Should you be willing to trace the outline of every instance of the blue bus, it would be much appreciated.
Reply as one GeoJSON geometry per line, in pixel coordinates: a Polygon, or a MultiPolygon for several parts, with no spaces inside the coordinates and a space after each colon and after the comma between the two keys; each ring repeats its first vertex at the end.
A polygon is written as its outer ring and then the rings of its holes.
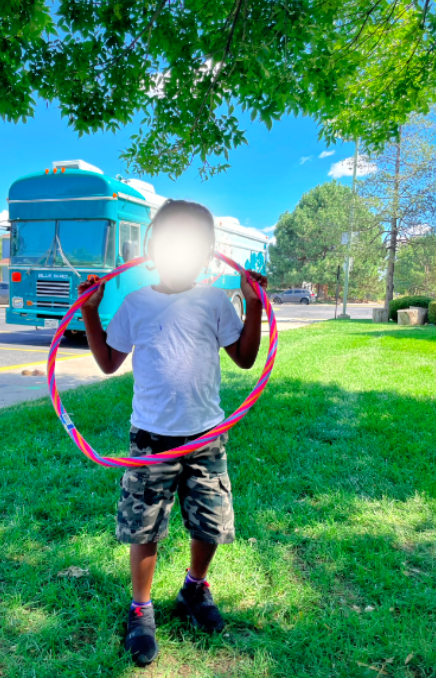
{"type": "MultiPolygon", "coordinates": [[[[65,161],[53,164],[53,168],[20,178],[11,185],[8,198],[11,229],[10,284],[10,305],[6,312],[6,322],[12,324],[55,329],[68,308],[77,297],[77,286],[91,275],[103,275],[122,263],[142,254],[147,225],[165,198],[156,194],[152,185],[145,182],[105,176],[99,169],[81,161],[65,161]]],[[[261,232],[241,226],[237,220],[229,217],[216,217],[216,248],[246,267],[265,272],[267,239],[261,232]]],[[[107,326],[126,295],[139,287],[157,283],[156,273],[143,264],[124,273],[108,283],[100,311],[103,328],[107,326]]],[[[223,288],[242,317],[243,300],[240,288],[240,275],[214,258],[209,269],[198,281],[223,288]]],[[[78,311],[69,325],[69,334],[84,333],[83,319],[78,311]]]]}

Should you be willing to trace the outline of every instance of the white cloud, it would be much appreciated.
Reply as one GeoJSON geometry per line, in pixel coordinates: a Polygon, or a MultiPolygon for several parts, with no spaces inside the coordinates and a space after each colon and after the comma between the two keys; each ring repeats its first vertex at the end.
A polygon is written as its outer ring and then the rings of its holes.
{"type": "Polygon", "coordinates": [[[430,225],[426,224],[419,224],[421,225],[416,225],[411,228],[407,231],[407,234],[409,238],[421,237],[430,234],[432,230],[430,225]]]}
{"type": "Polygon", "coordinates": [[[301,165],[306,163],[307,162],[312,160],[313,158],[313,156],[304,156],[300,158],[300,163],[301,165]]]}
{"type": "MultiPolygon", "coordinates": [[[[328,175],[336,179],[346,176],[353,176],[353,169],[354,159],[352,156],[341,161],[332,164],[328,175]]],[[[366,176],[376,172],[377,168],[376,164],[368,161],[367,157],[363,155],[358,155],[356,174],[358,176],[366,176]]]]}
{"type": "Polygon", "coordinates": [[[335,154],[335,150],[331,150],[333,151],[324,151],[320,153],[318,157],[322,159],[323,158],[325,158],[331,156],[335,154]]]}
{"type": "Polygon", "coordinates": [[[8,210],[2,210],[4,211],[0,211],[0,227],[5,227],[9,225],[8,218],[9,220],[9,215],[8,210]]]}
{"type": "Polygon", "coordinates": [[[268,241],[268,245],[275,245],[276,243],[276,237],[275,236],[271,237],[268,241]]]}
{"type": "Polygon", "coordinates": [[[267,233],[274,232],[274,231],[276,227],[276,223],[275,225],[267,227],[263,229],[262,230],[261,228],[262,232],[267,233]]]}

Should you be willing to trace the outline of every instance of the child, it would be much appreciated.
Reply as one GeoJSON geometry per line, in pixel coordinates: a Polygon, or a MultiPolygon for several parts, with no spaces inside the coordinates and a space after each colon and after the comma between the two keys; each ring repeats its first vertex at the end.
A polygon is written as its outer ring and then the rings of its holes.
{"type": "MultiPolygon", "coordinates": [[[[193,440],[222,422],[225,414],[220,406],[220,369],[219,350],[222,346],[238,366],[247,370],[254,364],[260,344],[262,305],[243,273],[240,286],[246,301],[246,319],[243,325],[225,291],[209,286],[196,286],[195,281],[212,257],[215,243],[213,217],[206,208],[196,203],[170,199],[160,209],[152,221],[148,252],[159,274],[160,283],[133,291],[126,297],[105,332],[100,323],[98,308],[104,293],[103,284],[81,308],[90,348],[103,373],[112,374],[117,370],[134,347],[133,360],[134,392],[130,434],[130,455],[139,456],[162,452],[193,440]]],[[[184,584],[177,597],[178,610],[198,627],[208,632],[221,631],[225,624],[211,594],[206,576],[218,544],[229,544],[235,539],[231,487],[227,472],[226,433],[194,452],[170,462],[126,470],[121,481],[121,494],[118,510],[117,538],[129,544],[133,594],[125,646],[140,667],[151,663],[157,656],[154,613],[150,595],[157,554],[157,543],[167,535],[170,514],[177,490],[185,524],[191,535],[191,561],[184,584]]],[[[250,270],[250,276],[266,288],[267,278],[250,270]]],[[[82,294],[93,282],[84,282],[78,288],[82,294]]]]}

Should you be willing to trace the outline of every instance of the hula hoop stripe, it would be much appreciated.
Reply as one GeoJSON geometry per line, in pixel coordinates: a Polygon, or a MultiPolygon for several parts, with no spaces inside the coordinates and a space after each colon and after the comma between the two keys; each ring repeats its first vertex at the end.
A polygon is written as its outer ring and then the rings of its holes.
{"type": "MultiPolygon", "coordinates": [[[[268,317],[270,342],[266,362],[260,377],[253,390],[233,414],[203,436],[186,444],[164,452],[140,457],[110,457],[100,456],[83,437],[75,426],[63,405],[56,385],[55,372],[56,356],[63,334],[74,315],[94,292],[99,288],[100,284],[106,282],[128,270],[147,261],[147,257],[139,257],[121,265],[100,279],[97,283],[93,285],[74,302],[62,319],[54,335],[50,348],[47,363],[47,376],[50,396],[54,409],[67,433],[83,454],[97,464],[108,467],[137,467],[165,462],[190,453],[198,449],[228,430],[244,417],[259,398],[271,375],[277,351],[278,339],[277,325],[271,304],[263,288],[247,274],[248,280],[262,303],[268,317]]],[[[215,252],[214,256],[221,261],[241,273],[246,271],[241,266],[225,255],[215,252]]]]}

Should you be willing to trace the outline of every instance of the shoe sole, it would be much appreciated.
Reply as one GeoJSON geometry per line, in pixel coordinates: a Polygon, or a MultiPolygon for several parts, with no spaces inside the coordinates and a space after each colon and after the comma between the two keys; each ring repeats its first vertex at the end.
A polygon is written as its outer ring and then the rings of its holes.
{"type": "Polygon", "coordinates": [[[144,667],[149,665],[154,662],[157,657],[159,653],[159,647],[157,644],[156,651],[152,658],[145,661],[140,660],[141,654],[136,657],[129,646],[127,646],[127,642],[125,639],[124,644],[124,649],[130,656],[134,664],[139,667],[144,667]]]}
{"type": "Polygon", "coordinates": [[[195,617],[190,610],[180,591],[176,599],[178,615],[183,619],[188,619],[191,623],[196,629],[201,630],[209,634],[211,634],[215,632],[220,633],[224,629],[225,623],[221,628],[217,629],[215,628],[211,629],[201,624],[195,617]]]}
{"type": "Polygon", "coordinates": [[[134,664],[139,667],[144,667],[149,665],[153,663],[156,659],[159,653],[159,647],[156,651],[156,652],[151,659],[147,659],[147,661],[140,661],[141,654],[139,657],[135,657],[131,651],[130,648],[125,648],[126,652],[128,652],[134,664]]]}

